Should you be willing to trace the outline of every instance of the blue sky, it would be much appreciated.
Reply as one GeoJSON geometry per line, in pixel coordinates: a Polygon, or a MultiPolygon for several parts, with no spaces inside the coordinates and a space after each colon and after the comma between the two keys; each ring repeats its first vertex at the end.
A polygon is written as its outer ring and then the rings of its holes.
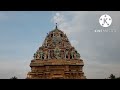
{"type": "MultiPolygon", "coordinates": [[[[49,31],[55,27],[55,24],[51,21],[54,12],[47,11],[49,12],[43,11],[38,12],[36,11],[11,11],[7,12],[5,11],[1,11],[0,14],[0,61],[1,67],[0,72],[1,70],[1,76],[0,78],[8,78],[14,76],[13,72],[15,73],[22,72],[23,69],[24,71],[24,67],[22,70],[23,65],[25,62],[29,62],[26,64],[26,67],[30,69],[29,66],[29,64],[31,60],[33,57],[33,55],[39,47],[42,44],[45,37],[49,31]],[[15,68],[18,69],[18,72],[15,71],[15,68]],[[12,75],[8,76],[10,75],[7,76],[8,73],[12,75]],[[21,71],[19,71],[19,68],[22,69],[21,71]],[[16,64],[20,64],[19,65],[15,66],[16,64]]],[[[20,78],[21,76],[14,74],[20,78]]],[[[25,77],[24,75],[23,77],[25,77]]],[[[28,73],[28,70],[27,71],[28,73]]]]}
{"type": "Polygon", "coordinates": [[[120,54],[119,56],[120,50],[120,19],[120,12],[118,11],[86,11],[34,11],[0,11],[0,78],[8,78],[8,79],[14,76],[16,76],[19,78],[26,78],[27,74],[30,70],[29,64],[33,58],[33,55],[36,51],[42,44],[47,34],[48,33],[55,28],[55,24],[57,21],[58,25],[58,28],[64,32],[65,33],[66,33],[71,43],[78,51],[80,53],[85,65],[84,65],[83,69],[85,73],[85,75],[88,79],[90,78],[97,79],[95,78],[101,79],[106,78],[112,73],[116,75],[116,76],[120,76],[120,54]],[[112,22],[111,26],[107,28],[103,28],[99,23],[99,19],[101,15],[105,15],[103,14],[109,14],[112,18],[112,22]],[[118,32],[106,32],[96,33],[93,31],[97,29],[115,30],[118,32]]]}
{"type": "Polygon", "coordinates": [[[33,51],[34,53],[37,45],[38,47],[40,43],[43,42],[44,38],[45,37],[47,32],[54,27],[54,23],[51,22],[52,14],[52,12],[35,12],[27,12],[20,11],[16,12],[0,12],[1,16],[0,21],[0,57],[4,59],[11,57],[12,58],[21,58],[21,59],[29,56],[33,54],[33,51]]]}

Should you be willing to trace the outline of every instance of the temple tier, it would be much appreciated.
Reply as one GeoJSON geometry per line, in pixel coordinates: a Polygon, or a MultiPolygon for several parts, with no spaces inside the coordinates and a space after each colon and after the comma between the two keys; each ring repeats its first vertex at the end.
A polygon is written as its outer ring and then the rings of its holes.
{"type": "Polygon", "coordinates": [[[56,25],[56,28],[47,34],[47,35],[41,47],[37,48],[39,49],[34,54],[33,58],[35,59],[31,60],[30,66],[31,68],[31,72],[28,72],[27,77],[27,79],[85,79],[84,73],[82,69],[84,65],[83,61],[84,60],[80,59],[80,55],[77,50],[73,47],[69,41],[69,40],[65,34],[60,30],[59,30],[56,25]]]}

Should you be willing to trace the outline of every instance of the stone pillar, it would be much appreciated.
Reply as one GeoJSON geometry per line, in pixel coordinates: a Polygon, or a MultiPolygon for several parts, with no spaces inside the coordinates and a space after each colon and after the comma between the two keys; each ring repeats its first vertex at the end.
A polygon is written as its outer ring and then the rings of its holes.
{"type": "Polygon", "coordinates": [[[68,61],[70,58],[70,50],[68,53],[68,61]]]}
{"type": "Polygon", "coordinates": [[[46,60],[47,56],[47,52],[45,50],[44,52],[44,60],[46,60]]]}
{"type": "Polygon", "coordinates": [[[65,53],[65,58],[66,60],[67,58],[68,60],[69,56],[68,54],[69,54],[67,50],[65,53]],[[67,55],[68,57],[66,58],[67,55]]]}
{"type": "Polygon", "coordinates": [[[48,61],[50,58],[50,50],[48,50],[48,61]]]}
{"type": "Polygon", "coordinates": [[[76,59],[76,53],[74,53],[74,59],[76,59]]]}

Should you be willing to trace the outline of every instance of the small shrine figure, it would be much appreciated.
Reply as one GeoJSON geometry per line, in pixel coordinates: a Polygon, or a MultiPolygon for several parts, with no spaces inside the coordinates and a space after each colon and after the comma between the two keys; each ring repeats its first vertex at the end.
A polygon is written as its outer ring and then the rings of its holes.
{"type": "Polygon", "coordinates": [[[40,58],[42,61],[43,57],[43,52],[41,50],[39,54],[40,54],[40,58]]]}
{"type": "Polygon", "coordinates": [[[54,50],[54,54],[56,59],[60,59],[60,52],[59,48],[57,48],[54,50]]]}
{"type": "Polygon", "coordinates": [[[78,59],[80,59],[80,54],[78,52],[76,55],[77,60],[78,59]]]}
{"type": "Polygon", "coordinates": [[[65,55],[65,59],[68,59],[68,50],[66,50],[65,55]]]}
{"type": "Polygon", "coordinates": [[[36,58],[36,54],[35,52],[33,57],[34,57],[35,60],[36,58]]]}
{"type": "Polygon", "coordinates": [[[74,51],[72,49],[71,54],[73,60],[74,58],[74,51]]]}

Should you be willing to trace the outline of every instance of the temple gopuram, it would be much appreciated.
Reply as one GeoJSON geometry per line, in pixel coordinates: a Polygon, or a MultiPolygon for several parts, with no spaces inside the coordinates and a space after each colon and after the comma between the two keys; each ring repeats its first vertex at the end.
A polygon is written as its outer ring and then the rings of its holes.
{"type": "Polygon", "coordinates": [[[69,40],[66,35],[62,31],[57,28],[57,24],[56,27],[56,28],[48,33],[41,47],[40,46],[36,52],[33,57],[34,57],[30,64],[31,70],[27,75],[27,79],[86,79],[86,77],[84,75],[83,68],[84,64],[82,59],[80,58],[80,54],[78,52],[71,44],[69,40]]]}

